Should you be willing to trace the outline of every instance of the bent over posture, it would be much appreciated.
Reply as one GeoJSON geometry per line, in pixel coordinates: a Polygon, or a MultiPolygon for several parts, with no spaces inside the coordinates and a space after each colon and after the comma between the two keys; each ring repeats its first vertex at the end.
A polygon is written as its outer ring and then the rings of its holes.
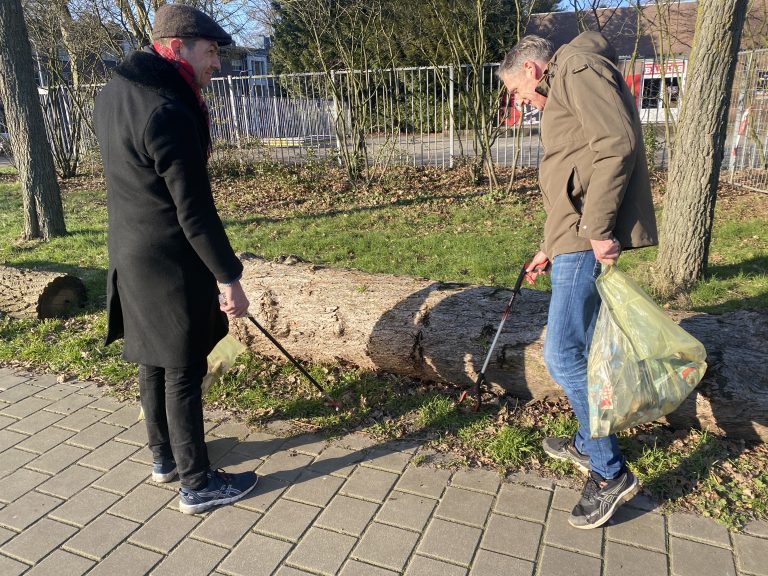
{"type": "Polygon", "coordinates": [[[568,520],[576,528],[593,528],[603,525],[638,489],[637,480],[627,468],[615,436],[590,438],[587,392],[587,358],[600,303],[595,283],[602,264],[614,265],[622,250],[657,244],[657,232],[640,122],[634,98],[616,66],[618,56],[602,34],[586,31],[554,53],[550,42],[534,35],[525,36],[506,56],[497,74],[517,101],[543,110],[540,131],[545,153],[540,165],[539,182],[547,215],[541,252],[535,256],[528,270],[532,280],[551,262],[552,294],[543,356],[552,378],[564,389],[580,425],[574,438],[547,438],[543,449],[552,457],[571,461],[588,474],[581,498],[568,520]]]}

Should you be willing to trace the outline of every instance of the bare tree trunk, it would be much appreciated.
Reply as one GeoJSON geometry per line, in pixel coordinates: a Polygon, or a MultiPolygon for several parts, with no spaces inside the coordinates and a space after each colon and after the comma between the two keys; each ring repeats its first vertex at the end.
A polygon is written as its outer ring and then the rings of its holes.
{"type": "Polygon", "coordinates": [[[723,155],[727,126],[727,116],[738,51],[748,0],[701,0],[699,4],[694,44],[690,58],[686,89],[678,122],[674,153],[669,167],[668,186],[664,207],[660,249],[657,261],[658,277],[664,282],[659,287],[666,293],[686,290],[705,273],[711,236],[718,180],[723,155]]]}
{"type": "MultiPolygon", "coordinates": [[[[320,267],[306,263],[282,264],[251,257],[245,260],[242,282],[258,320],[297,358],[325,364],[352,364],[368,370],[387,372],[426,380],[448,382],[467,388],[475,381],[511,291],[499,288],[435,282],[429,280],[320,267]]],[[[668,420],[678,427],[695,426],[737,437],[768,441],[768,351],[763,344],[768,336],[768,312],[742,311],[727,315],[680,314],[674,319],[705,344],[708,354],[709,371],[693,395],[668,420]]],[[[490,386],[498,392],[507,392],[523,400],[560,396],[563,392],[551,379],[541,358],[549,303],[547,292],[523,290],[506,322],[486,372],[490,386]]],[[[280,352],[247,321],[231,322],[230,331],[257,354],[281,358],[280,352]]]]}
{"type": "Polygon", "coordinates": [[[41,238],[45,240],[66,234],[60,191],[47,138],[34,76],[34,64],[20,0],[3,0],[0,4],[0,68],[0,94],[5,110],[12,148],[21,181],[25,218],[24,239],[41,238]]]}

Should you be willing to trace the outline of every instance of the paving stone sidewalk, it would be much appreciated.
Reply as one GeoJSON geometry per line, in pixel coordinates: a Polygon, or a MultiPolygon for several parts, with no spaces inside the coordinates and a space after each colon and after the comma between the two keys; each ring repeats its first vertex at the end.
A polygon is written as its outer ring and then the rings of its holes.
{"type": "Polygon", "coordinates": [[[251,430],[239,423],[208,421],[206,431],[211,462],[230,471],[256,470],[261,479],[253,494],[236,504],[191,517],[177,511],[177,482],[161,485],[149,481],[151,459],[143,424],[137,422],[138,406],[105,396],[93,382],[58,383],[56,375],[35,375],[0,368],[0,575],[173,575],[290,576],[313,575],[370,576],[518,576],[661,576],[768,576],[768,522],[754,522],[742,533],[733,533],[707,519],[687,514],[661,515],[647,498],[636,496],[605,528],[588,531],[572,529],[566,521],[579,491],[531,475],[505,479],[484,470],[442,470],[412,462],[420,447],[414,443],[378,443],[359,433],[328,442],[316,434],[286,437],[251,430]]]}

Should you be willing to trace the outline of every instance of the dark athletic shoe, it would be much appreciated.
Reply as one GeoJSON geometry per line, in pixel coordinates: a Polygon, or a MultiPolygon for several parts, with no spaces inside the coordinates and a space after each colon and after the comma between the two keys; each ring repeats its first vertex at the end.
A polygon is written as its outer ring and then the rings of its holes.
{"type": "Polygon", "coordinates": [[[177,467],[174,459],[153,460],[152,481],[159,483],[167,483],[172,481],[177,475],[177,467]]]}
{"type": "Polygon", "coordinates": [[[179,507],[181,512],[188,514],[193,514],[205,511],[215,506],[232,503],[244,497],[256,486],[259,477],[253,472],[249,472],[234,474],[227,474],[220,470],[208,471],[208,484],[203,488],[196,490],[185,488],[180,489],[180,500],[179,507]]]}
{"type": "Polygon", "coordinates": [[[579,503],[573,509],[568,521],[571,526],[582,529],[589,529],[601,526],[607,522],[621,505],[632,498],[639,490],[638,482],[635,476],[625,467],[617,478],[610,480],[606,480],[596,473],[591,471],[585,483],[579,503]]]}
{"type": "Polygon", "coordinates": [[[589,456],[579,453],[575,446],[572,438],[563,438],[547,437],[541,443],[546,454],[553,458],[572,462],[578,469],[587,474],[591,469],[589,456]]]}

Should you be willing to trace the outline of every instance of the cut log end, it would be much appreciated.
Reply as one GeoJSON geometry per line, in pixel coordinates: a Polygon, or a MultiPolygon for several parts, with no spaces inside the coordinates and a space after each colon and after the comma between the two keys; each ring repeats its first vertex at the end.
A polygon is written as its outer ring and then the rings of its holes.
{"type": "Polygon", "coordinates": [[[38,299],[37,313],[39,319],[68,317],[79,313],[85,305],[87,296],[84,284],[77,278],[73,276],[59,276],[47,285],[38,299]]]}
{"type": "Polygon", "coordinates": [[[36,319],[59,318],[71,316],[80,312],[85,305],[87,296],[85,287],[80,279],[71,275],[55,272],[39,271],[0,266],[0,310],[14,318],[21,319],[26,318],[36,319]]]}

